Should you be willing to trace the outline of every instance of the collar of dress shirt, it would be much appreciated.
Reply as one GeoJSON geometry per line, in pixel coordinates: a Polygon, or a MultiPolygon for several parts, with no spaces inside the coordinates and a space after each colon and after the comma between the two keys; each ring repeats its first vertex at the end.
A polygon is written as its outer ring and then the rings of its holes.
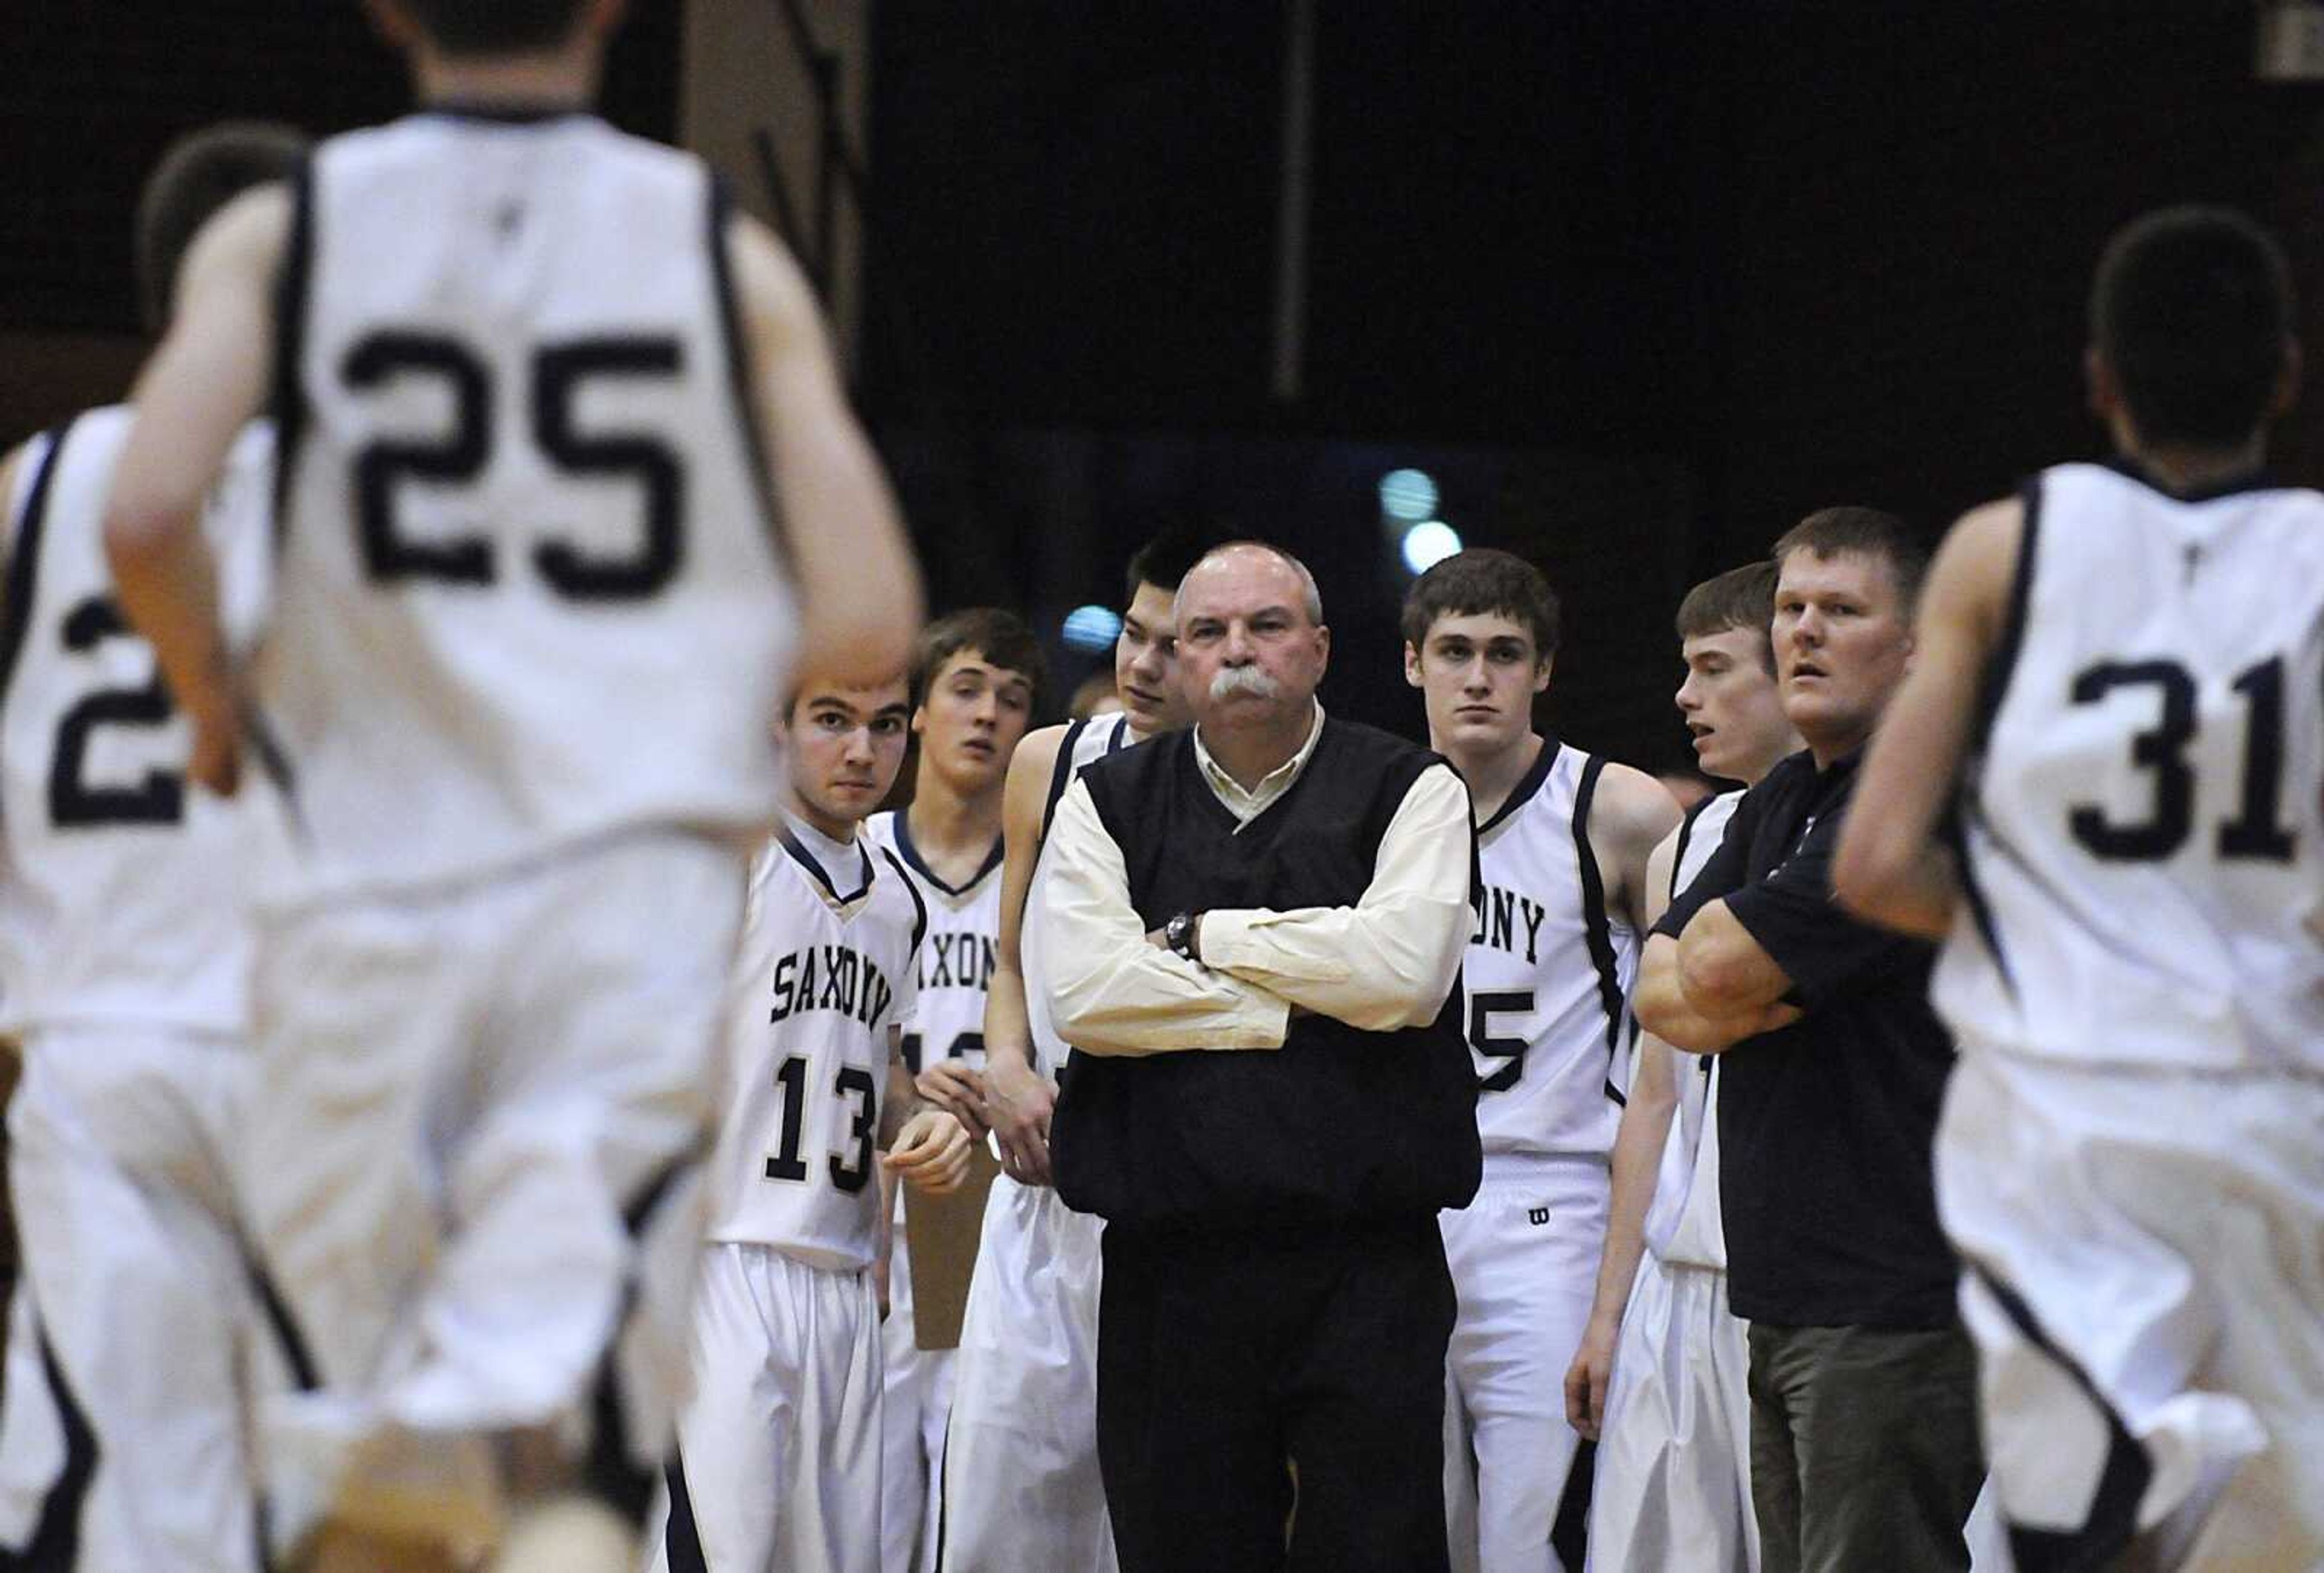
{"type": "Polygon", "coordinates": [[[1309,734],[1296,754],[1248,791],[1213,759],[1204,744],[1198,726],[1194,732],[1194,750],[1203,776],[1220,802],[1245,827],[1290,788],[1311,758],[1320,740],[1324,717],[1320,702],[1314,702],[1309,734]]]}

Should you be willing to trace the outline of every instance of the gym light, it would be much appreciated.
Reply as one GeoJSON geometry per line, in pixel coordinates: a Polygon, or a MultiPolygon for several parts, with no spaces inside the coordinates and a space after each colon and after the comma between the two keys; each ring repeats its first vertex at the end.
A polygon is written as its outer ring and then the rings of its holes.
{"type": "Polygon", "coordinates": [[[1093,604],[1077,607],[1065,617],[1061,638],[1067,647],[1083,652],[1096,653],[1112,649],[1121,631],[1121,619],[1115,612],[1104,606],[1093,604]]]}
{"type": "Polygon", "coordinates": [[[1403,559],[1409,570],[1417,577],[1434,565],[1462,550],[1462,541],[1458,532],[1450,525],[1439,520],[1429,519],[1415,524],[1403,537],[1401,547],[1403,559]]]}

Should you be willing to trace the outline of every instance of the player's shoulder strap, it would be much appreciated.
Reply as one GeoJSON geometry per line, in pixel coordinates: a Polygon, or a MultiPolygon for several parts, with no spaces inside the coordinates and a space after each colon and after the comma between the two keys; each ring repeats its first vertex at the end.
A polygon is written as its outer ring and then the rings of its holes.
{"type": "Polygon", "coordinates": [[[0,587],[0,702],[10,689],[32,615],[49,503],[56,474],[77,416],[44,434],[20,516],[16,521],[9,551],[4,586],[0,587]]]}
{"type": "Polygon", "coordinates": [[[1625,997],[1608,912],[1605,884],[1589,835],[1591,810],[1606,761],[1596,754],[1578,754],[1581,763],[1573,798],[1572,826],[1579,874],[1585,943],[1593,966],[1600,1002],[1607,1017],[1605,1033],[1610,1059],[1606,1092],[1618,1105],[1625,1099],[1610,1076],[1611,1066],[1620,1063],[1627,1015],[1625,997]]]}
{"type": "Polygon", "coordinates": [[[911,951],[918,952],[929,928],[929,911],[926,899],[893,849],[884,844],[879,847],[880,856],[887,864],[912,902],[915,915],[911,944],[911,951]]]}
{"type": "Polygon", "coordinates": [[[1677,832],[1673,853],[1668,896],[1674,902],[1684,888],[1683,873],[1687,856],[1696,827],[1707,810],[1722,797],[1730,794],[1714,793],[1704,797],[1685,810],[1677,832]]]}
{"type": "Polygon", "coordinates": [[[1058,745],[1041,819],[1041,840],[1045,842],[1056,809],[1074,777],[1074,761],[1080,741],[1092,724],[1092,718],[1083,717],[1072,722],[1058,745]]]}

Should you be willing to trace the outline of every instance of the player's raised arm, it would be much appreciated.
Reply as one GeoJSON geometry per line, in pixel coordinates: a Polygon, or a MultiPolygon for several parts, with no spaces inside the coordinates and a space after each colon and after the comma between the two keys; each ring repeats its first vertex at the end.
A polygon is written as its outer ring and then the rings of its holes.
{"type": "Polygon", "coordinates": [[[224,210],[196,241],[182,269],[171,326],[134,393],[135,419],[115,478],[105,522],[106,549],[126,615],[152,645],[177,703],[193,720],[196,738],[189,773],[213,791],[232,791],[237,776],[235,708],[229,657],[218,615],[214,565],[198,527],[202,508],[242,428],[259,413],[270,392],[273,286],[287,237],[291,206],[287,191],[276,186],[252,192],[224,210]]]}
{"type": "Polygon", "coordinates": [[[1950,532],[1931,568],[1917,618],[1914,664],[1872,740],[1855,800],[1843,827],[1832,872],[1838,900],[1863,918],[1902,931],[1941,939],[1948,933],[1959,892],[1958,869],[1936,832],[1958,782],[1986,672],[2003,625],[2024,527],[2023,504],[2014,498],[1988,504],[1964,516],[1950,532]]]}
{"type": "Polygon", "coordinates": [[[761,397],[759,409],[780,523],[805,604],[801,643],[842,684],[872,681],[907,665],[923,610],[921,581],[897,506],[871,445],[847,404],[820,313],[806,281],[779,243],[756,221],[740,217],[730,227],[728,241],[761,397]]]}

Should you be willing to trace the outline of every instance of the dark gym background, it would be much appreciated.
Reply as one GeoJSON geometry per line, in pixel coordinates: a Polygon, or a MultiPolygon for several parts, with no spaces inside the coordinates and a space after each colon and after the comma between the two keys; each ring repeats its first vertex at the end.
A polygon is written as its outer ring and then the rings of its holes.
{"type": "MultiPolygon", "coordinates": [[[[1342,0],[881,0],[869,8],[859,395],[903,490],[939,606],[986,600],[1025,606],[1052,632],[1069,607],[1115,599],[1125,550],[1166,522],[1270,535],[1309,557],[1340,640],[1325,702],[1363,718],[1415,727],[1418,708],[1397,675],[1393,611],[1406,578],[1379,517],[1379,476],[1411,463],[1438,477],[1443,515],[1473,544],[1503,544],[1542,561],[1567,599],[1569,634],[1548,713],[1576,741],[1658,767],[1686,758],[1666,696],[1677,674],[1668,617],[1685,583],[1753,555],[1809,508],[1854,500],[1895,508],[1929,532],[2041,463],[2099,449],[2080,399],[2082,295],[2104,236],[2144,207],[2196,198],[2246,205],[2284,235],[2314,321],[2324,289],[2324,89],[2257,79],[2251,0],[1892,5],[1342,0]],[[1310,171],[1296,397],[1274,391],[1286,42],[1302,11],[1312,19],[1310,171]]],[[[10,442],[71,407],[119,395],[139,355],[126,263],[133,193],[171,136],[223,115],[272,116],[326,132],[392,115],[407,89],[350,0],[59,1],[19,9],[0,68],[13,199],[0,208],[0,430],[10,442]]],[[[608,75],[612,117],[650,135],[678,135],[693,5],[639,0],[608,75]]],[[[2283,468],[2320,479],[2319,394],[2282,436],[2283,468]]]]}

